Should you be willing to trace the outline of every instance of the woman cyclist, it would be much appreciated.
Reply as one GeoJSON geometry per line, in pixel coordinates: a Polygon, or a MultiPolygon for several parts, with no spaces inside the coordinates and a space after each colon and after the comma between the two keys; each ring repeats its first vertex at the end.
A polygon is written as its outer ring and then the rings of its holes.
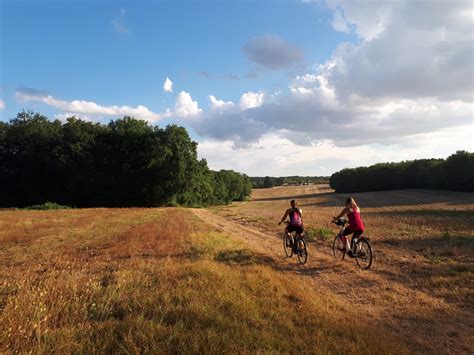
{"type": "Polygon", "coordinates": [[[291,203],[291,208],[287,209],[284,214],[279,223],[279,225],[286,220],[289,215],[290,221],[285,229],[285,233],[289,236],[291,232],[295,231],[302,236],[304,229],[302,218],[302,211],[299,207],[298,209],[296,200],[291,200],[290,205],[291,203]]]}
{"type": "Polygon", "coordinates": [[[352,238],[351,245],[354,245],[353,241],[360,236],[363,232],[365,228],[362,220],[360,216],[360,209],[355,201],[351,196],[346,199],[345,207],[337,217],[333,217],[333,222],[347,214],[349,225],[344,229],[343,234],[345,238],[347,254],[351,257],[353,257],[353,252],[350,247],[349,242],[346,236],[353,234],[352,238]]]}

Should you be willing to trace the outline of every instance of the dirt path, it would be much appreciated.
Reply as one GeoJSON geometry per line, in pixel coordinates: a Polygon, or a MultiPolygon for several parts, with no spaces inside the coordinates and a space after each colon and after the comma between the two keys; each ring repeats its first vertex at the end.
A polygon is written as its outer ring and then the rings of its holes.
{"type": "Polygon", "coordinates": [[[314,289],[315,295],[334,298],[347,305],[346,309],[341,311],[353,313],[358,305],[363,305],[364,318],[374,325],[382,327],[408,345],[411,350],[418,352],[443,353],[472,353],[474,349],[474,339],[471,333],[474,328],[470,315],[437,297],[431,296],[429,290],[421,289],[415,285],[415,279],[410,283],[405,277],[401,283],[399,273],[404,273],[403,256],[397,255],[391,260],[386,250],[377,252],[373,268],[369,271],[360,271],[352,259],[338,262],[333,259],[329,245],[323,242],[309,243],[308,250],[308,263],[302,266],[298,264],[296,257],[286,258],[284,254],[281,237],[268,234],[230,220],[204,209],[192,209],[195,215],[219,231],[233,236],[245,242],[251,250],[270,257],[278,268],[285,272],[294,272],[314,289]],[[378,270],[377,265],[378,259],[393,263],[393,271],[389,272],[378,270]]]}

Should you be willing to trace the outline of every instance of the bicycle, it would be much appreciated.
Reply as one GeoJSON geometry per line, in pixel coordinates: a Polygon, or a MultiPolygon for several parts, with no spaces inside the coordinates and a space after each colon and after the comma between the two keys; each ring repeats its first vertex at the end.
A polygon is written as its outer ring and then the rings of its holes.
{"type": "MultiPolygon", "coordinates": [[[[293,253],[297,254],[298,259],[301,264],[305,264],[307,261],[307,245],[303,235],[293,230],[289,235],[285,230],[283,241],[284,250],[287,257],[292,257],[293,253]]],[[[289,221],[284,223],[289,224],[289,221]]]]}
{"type": "MultiPolygon", "coordinates": [[[[362,235],[357,238],[352,237],[351,244],[351,248],[353,251],[353,255],[359,268],[366,270],[370,268],[373,260],[373,255],[372,248],[370,242],[370,238],[362,235]]],[[[339,233],[335,236],[333,243],[333,255],[336,260],[344,260],[346,253],[346,238],[343,234],[344,226],[348,221],[344,219],[339,219],[336,221],[331,222],[340,227],[339,233]]]]}

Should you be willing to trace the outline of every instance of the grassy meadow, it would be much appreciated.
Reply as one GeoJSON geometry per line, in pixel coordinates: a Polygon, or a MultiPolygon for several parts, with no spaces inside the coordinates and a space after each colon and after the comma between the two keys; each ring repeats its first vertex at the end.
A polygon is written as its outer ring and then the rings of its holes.
{"type": "Polygon", "coordinates": [[[329,222],[342,206],[345,196],[333,193],[325,185],[254,190],[253,201],[207,209],[84,209],[41,211],[0,210],[0,353],[171,353],[297,352],[312,353],[469,353],[473,351],[473,324],[474,198],[472,194],[415,190],[354,194],[362,209],[362,215],[375,250],[375,262],[369,271],[359,271],[352,259],[335,263],[330,254],[329,242],[336,230],[329,222]],[[295,258],[285,259],[280,239],[282,226],[276,225],[292,197],[297,198],[302,209],[306,227],[315,239],[309,243],[308,264],[299,266],[295,258]]]}
{"type": "Polygon", "coordinates": [[[189,209],[83,209],[77,210],[34,211],[0,211],[0,222],[0,347],[0,352],[69,353],[154,353],[183,352],[224,353],[245,351],[343,353],[393,353],[407,350],[392,340],[382,340],[377,329],[369,323],[352,322],[339,300],[320,297],[292,271],[281,272],[272,258],[254,251],[236,238],[217,231],[197,218],[189,209]]]}
{"type": "MultiPolygon", "coordinates": [[[[254,190],[252,203],[241,203],[213,209],[214,213],[232,222],[276,239],[281,237],[283,227],[277,224],[291,200],[295,198],[302,209],[306,231],[313,241],[309,243],[307,265],[300,267],[293,261],[294,272],[302,276],[317,292],[363,309],[365,319],[370,319],[388,334],[393,334],[413,352],[448,353],[472,353],[474,349],[474,276],[474,194],[435,190],[402,190],[356,193],[352,195],[360,205],[367,235],[371,237],[375,259],[370,271],[359,271],[353,259],[336,262],[331,257],[331,243],[338,228],[329,221],[342,210],[347,194],[336,194],[326,184],[254,190]]],[[[274,242],[273,253],[283,256],[283,250],[279,242],[274,242]]],[[[256,248],[263,238],[257,238],[256,248]]]]}

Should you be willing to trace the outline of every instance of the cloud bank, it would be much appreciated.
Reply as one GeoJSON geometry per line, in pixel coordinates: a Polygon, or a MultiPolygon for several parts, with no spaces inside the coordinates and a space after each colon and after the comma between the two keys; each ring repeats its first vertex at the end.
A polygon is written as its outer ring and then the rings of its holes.
{"type": "MultiPolygon", "coordinates": [[[[279,95],[249,92],[242,95],[239,105],[220,105],[220,109],[201,112],[189,124],[205,139],[225,141],[238,148],[251,146],[270,133],[300,146],[311,146],[327,141],[339,147],[357,146],[371,144],[395,144],[410,137],[437,132],[451,128],[472,125],[474,108],[473,31],[473,13],[469,2],[375,2],[325,1],[326,5],[333,11],[332,25],[336,30],[355,32],[361,40],[357,43],[341,43],[325,63],[316,64],[311,72],[299,75],[289,82],[287,90],[279,95]]],[[[295,57],[284,56],[292,51],[277,38],[264,37],[251,40],[243,49],[249,59],[266,67],[276,69],[294,62],[295,57]]],[[[211,107],[218,105],[211,97],[211,107]]]]}
{"type": "Polygon", "coordinates": [[[145,106],[139,105],[135,107],[125,106],[103,106],[91,101],[79,100],[67,101],[59,99],[45,92],[32,89],[28,89],[24,88],[17,91],[15,95],[17,100],[20,102],[39,102],[58,109],[66,113],[80,117],[87,117],[88,119],[104,117],[109,117],[120,118],[124,116],[131,116],[140,119],[146,120],[150,122],[158,121],[160,119],[160,115],[151,111],[145,106]]]}

